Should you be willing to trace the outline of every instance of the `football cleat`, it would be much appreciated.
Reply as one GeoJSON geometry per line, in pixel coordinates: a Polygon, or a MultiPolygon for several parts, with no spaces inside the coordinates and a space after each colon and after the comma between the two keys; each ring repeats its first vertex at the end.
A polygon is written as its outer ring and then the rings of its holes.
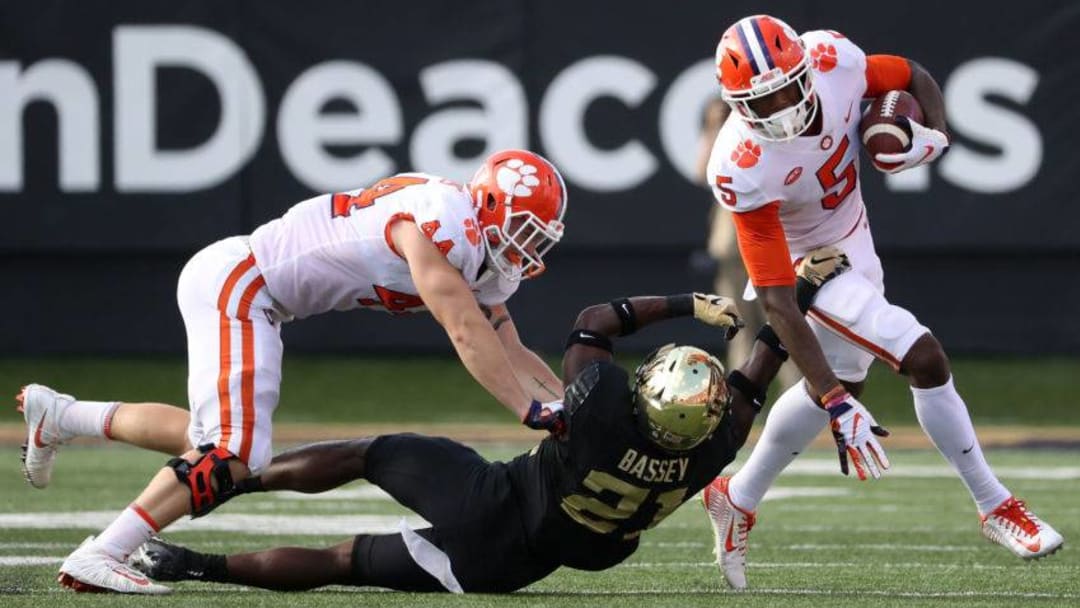
{"type": "Polygon", "coordinates": [[[128,560],[128,564],[154,580],[163,581],[177,581],[197,578],[203,573],[194,571],[189,564],[187,557],[189,550],[170,543],[158,537],[152,537],[131,555],[128,560]]]}
{"type": "Polygon", "coordinates": [[[982,533],[986,538],[1007,548],[1020,558],[1027,559],[1036,559],[1055,553],[1063,544],[1063,536],[1028,510],[1023,501],[1010,497],[990,513],[980,517],[982,533]]]}
{"type": "Polygon", "coordinates": [[[61,586],[69,588],[77,592],[114,592],[132,594],[161,595],[171,593],[170,588],[153,582],[140,572],[113,558],[96,547],[92,536],[86,539],[62,564],[57,579],[61,586]]]}
{"type": "Polygon", "coordinates": [[[714,550],[720,570],[730,587],[739,590],[747,588],[746,571],[746,559],[748,535],[755,522],[755,514],[744,510],[733,504],[728,493],[729,477],[717,477],[704,490],[702,500],[714,532],[714,550]]]}
{"type": "Polygon", "coordinates": [[[61,432],[58,422],[65,409],[75,402],[75,398],[69,395],[59,393],[43,385],[29,384],[16,396],[17,410],[23,413],[27,426],[27,439],[22,448],[22,462],[24,475],[28,483],[36,488],[43,489],[49,484],[57,448],[72,439],[75,435],[61,432]]]}

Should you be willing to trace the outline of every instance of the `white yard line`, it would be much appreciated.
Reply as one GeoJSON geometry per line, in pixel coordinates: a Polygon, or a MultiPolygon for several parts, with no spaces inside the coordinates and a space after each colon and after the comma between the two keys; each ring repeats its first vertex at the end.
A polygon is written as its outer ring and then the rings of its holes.
{"type": "MultiPolygon", "coordinates": [[[[343,535],[366,533],[397,533],[401,515],[324,514],[253,514],[222,513],[194,520],[184,519],[170,526],[169,531],[220,531],[252,534],[343,535]]],[[[107,526],[116,516],[116,511],[69,511],[65,512],[0,513],[0,529],[77,529],[100,530],[107,526]]],[[[850,490],[841,488],[813,487],[781,488],[770,489],[763,500],[779,500],[803,497],[842,496],[850,494],[850,490]]],[[[373,486],[362,486],[329,492],[320,500],[382,501],[390,498],[382,490],[373,486]]],[[[294,500],[309,500],[311,496],[292,493],[276,494],[286,504],[294,500]]],[[[263,501],[249,505],[259,511],[270,511],[280,504],[273,501],[263,501]]],[[[429,525],[418,516],[408,516],[405,520],[413,529],[429,525]]],[[[27,544],[24,548],[48,548],[27,544]]],[[[13,543],[12,549],[19,547],[13,543]]]]}
{"type": "MultiPolygon", "coordinates": [[[[840,550],[857,550],[894,552],[899,551],[930,552],[941,552],[945,553],[982,551],[985,547],[982,543],[967,545],[927,545],[888,543],[819,544],[807,544],[776,545],[774,549],[799,551],[840,550]]],[[[671,549],[694,548],[713,548],[713,542],[690,541],[668,542],[643,540],[640,544],[646,547],[650,546],[671,549]]]]}
{"type": "Polygon", "coordinates": [[[0,542],[0,550],[44,549],[70,548],[70,543],[50,542],[0,542]]]}
{"type": "Polygon", "coordinates": [[[42,565],[59,564],[63,562],[64,557],[30,556],[0,556],[0,567],[37,566],[42,565]]]}
{"type": "Polygon", "coordinates": [[[277,499],[301,501],[324,501],[331,500],[354,501],[370,501],[374,500],[383,501],[391,501],[395,500],[386,492],[377,486],[371,485],[361,485],[356,487],[336,489],[317,494],[307,494],[292,492],[276,492],[272,494],[277,499]]]}
{"type": "Polygon", "coordinates": [[[929,592],[870,590],[836,591],[816,589],[752,588],[745,591],[733,592],[722,590],[696,590],[681,588],[647,588],[645,589],[612,591],[579,589],[570,591],[554,590],[539,590],[527,589],[526,593],[530,595],[563,596],[585,595],[597,596],[682,595],[692,596],[707,595],[726,596],[730,598],[736,598],[740,596],[767,595],[819,596],[832,597],[856,597],[868,596],[877,597],[928,598],[989,598],[1046,599],[1080,599],[1080,594],[1071,593],[992,591],[957,591],[929,592]]]}
{"type": "MultiPolygon", "coordinates": [[[[398,524],[403,517],[396,515],[262,515],[221,513],[205,518],[181,520],[169,527],[169,531],[213,531],[275,535],[319,535],[340,536],[365,533],[398,533],[398,524]]],[[[107,526],[118,514],[114,511],[73,511],[69,512],[0,513],[0,529],[79,529],[100,530],[107,526]]],[[[407,516],[406,521],[413,529],[429,525],[421,517],[407,516]]]]}
{"type": "MultiPolygon", "coordinates": [[[[900,562],[896,563],[875,563],[874,568],[919,569],[954,570],[966,569],[996,571],[1014,571],[1024,568],[1025,564],[1002,565],[998,564],[944,563],[932,562],[900,562]]],[[[752,569],[756,568],[773,569],[862,568],[866,566],[866,562],[764,562],[748,561],[747,566],[752,569]]],[[[636,562],[620,564],[617,568],[638,568],[653,569],[676,568],[717,568],[716,562],[636,562]]],[[[1038,569],[1043,570],[1080,571],[1080,565],[1039,563],[1038,569]]]]}
{"type": "Polygon", "coordinates": [[[796,544],[776,547],[782,549],[800,551],[839,550],[862,550],[895,552],[896,551],[941,552],[964,552],[981,551],[985,549],[985,545],[981,543],[961,546],[953,545],[914,545],[885,543],[863,544],[796,544]]]}
{"type": "MultiPolygon", "coordinates": [[[[993,468],[998,477],[1006,479],[1055,480],[1067,480],[1080,479],[1080,467],[1073,466],[1040,467],[1018,466],[997,466],[993,468]]],[[[918,465],[893,462],[893,467],[886,472],[886,477],[921,478],[952,478],[956,476],[955,472],[945,463],[930,465],[918,465]]],[[[821,476],[840,477],[838,462],[836,459],[805,458],[801,459],[797,458],[781,475],[821,476]]]]}

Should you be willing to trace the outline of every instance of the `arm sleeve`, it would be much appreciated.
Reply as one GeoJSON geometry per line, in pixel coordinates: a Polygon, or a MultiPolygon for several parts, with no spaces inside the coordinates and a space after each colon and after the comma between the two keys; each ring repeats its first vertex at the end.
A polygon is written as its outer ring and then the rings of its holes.
{"type": "Polygon", "coordinates": [[[795,275],[786,241],[784,230],[779,218],[779,202],[773,202],[752,211],[733,214],[736,227],[740,253],[752,283],[755,287],[784,286],[795,286],[795,275]]]}
{"type": "Polygon", "coordinates": [[[864,98],[874,98],[890,90],[905,90],[909,87],[911,79],[911,66],[905,58],[893,55],[868,55],[866,65],[866,77],[867,87],[864,98]]]}

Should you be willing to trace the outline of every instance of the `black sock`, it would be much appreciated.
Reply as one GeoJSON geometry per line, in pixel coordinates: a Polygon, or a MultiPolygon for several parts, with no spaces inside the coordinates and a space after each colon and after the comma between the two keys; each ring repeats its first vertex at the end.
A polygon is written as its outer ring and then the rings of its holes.
{"type": "Polygon", "coordinates": [[[227,559],[225,555],[209,554],[204,554],[185,549],[184,562],[184,578],[191,580],[198,580],[216,582],[228,582],[227,559]]]}

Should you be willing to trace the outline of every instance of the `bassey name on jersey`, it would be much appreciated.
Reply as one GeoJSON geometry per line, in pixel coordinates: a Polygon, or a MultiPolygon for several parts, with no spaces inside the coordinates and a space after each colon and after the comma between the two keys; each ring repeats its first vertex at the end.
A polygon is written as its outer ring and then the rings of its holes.
{"type": "Polygon", "coordinates": [[[645,482],[680,482],[684,480],[689,468],[689,457],[670,459],[655,459],[639,453],[634,448],[629,448],[619,462],[618,469],[628,473],[645,482]]]}

